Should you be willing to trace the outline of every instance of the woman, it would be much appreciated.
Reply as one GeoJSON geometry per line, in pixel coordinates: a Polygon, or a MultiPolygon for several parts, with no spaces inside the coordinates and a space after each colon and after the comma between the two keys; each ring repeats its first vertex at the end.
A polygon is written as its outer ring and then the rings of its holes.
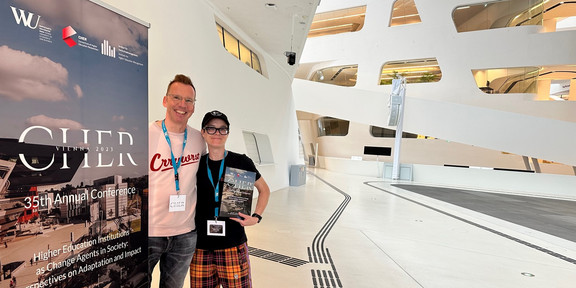
{"type": "Polygon", "coordinates": [[[208,287],[212,288],[221,286],[225,288],[232,287],[244,288],[252,287],[248,254],[247,238],[244,227],[254,225],[260,222],[270,195],[270,189],[250,158],[245,155],[226,150],[225,145],[228,137],[230,124],[226,115],[218,111],[213,111],[206,114],[203,119],[201,133],[208,146],[208,154],[202,156],[197,176],[197,186],[198,196],[195,220],[198,233],[198,239],[195,253],[190,267],[191,287],[208,287]],[[249,215],[239,212],[237,217],[222,217],[221,210],[222,193],[226,168],[236,168],[248,173],[255,173],[254,187],[258,190],[258,199],[253,214],[249,215]]]}

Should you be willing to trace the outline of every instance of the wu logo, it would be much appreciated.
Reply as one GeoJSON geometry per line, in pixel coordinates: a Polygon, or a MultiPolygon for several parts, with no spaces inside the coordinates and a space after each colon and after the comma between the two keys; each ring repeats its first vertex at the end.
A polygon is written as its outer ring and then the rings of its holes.
{"type": "Polygon", "coordinates": [[[38,15],[37,16],[36,22],[34,26],[32,26],[33,19],[34,17],[34,13],[28,12],[28,14],[25,10],[21,9],[18,9],[12,6],[10,6],[12,10],[15,20],[17,24],[21,24],[21,21],[24,26],[29,28],[32,29],[36,29],[38,26],[39,21],[41,17],[42,16],[38,15]]]}

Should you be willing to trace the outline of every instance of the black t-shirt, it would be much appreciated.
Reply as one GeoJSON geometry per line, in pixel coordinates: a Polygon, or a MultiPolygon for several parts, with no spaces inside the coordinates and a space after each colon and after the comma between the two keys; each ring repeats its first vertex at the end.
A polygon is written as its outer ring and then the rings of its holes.
{"type": "MultiPolygon", "coordinates": [[[[207,220],[214,220],[215,208],[220,207],[220,203],[224,178],[224,174],[220,179],[219,192],[219,202],[215,202],[214,188],[208,176],[207,161],[212,173],[212,179],[218,179],[221,161],[213,161],[208,159],[208,154],[201,157],[197,174],[197,200],[195,221],[198,235],[197,244],[196,248],[208,250],[224,249],[234,247],[246,242],[247,240],[244,228],[238,223],[226,217],[218,217],[218,221],[225,221],[226,236],[211,236],[207,235],[207,220]]],[[[224,164],[223,175],[227,167],[231,167],[256,172],[256,181],[261,177],[252,160],[247,155],[227,151],[224,164]]]]}

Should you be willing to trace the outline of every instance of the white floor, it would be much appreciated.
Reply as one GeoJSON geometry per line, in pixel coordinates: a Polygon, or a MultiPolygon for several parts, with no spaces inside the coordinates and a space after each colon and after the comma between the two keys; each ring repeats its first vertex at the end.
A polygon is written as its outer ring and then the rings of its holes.
{"type": "Polygon", "coordinates": [[[305,185],[288,188],[273,192],[262,223],[247,229],[250,247],[271,252],[264,256],[251,256],[253,283],[256,288],[284,288],[345,287],[349,288],[380,287],[410,288],[415,287],[470,288],[509,287],[536,288],[576,288],[576,264],[535,248],[541,247],[572,259],[576,259],[576,243],[564,240],[391,186],[392,182],[381,179],[341,174],[318,169],[310,171],[305,185]],[[301,265],[286,265],[287,257],[294,261],[303,260],[301,265]]]}

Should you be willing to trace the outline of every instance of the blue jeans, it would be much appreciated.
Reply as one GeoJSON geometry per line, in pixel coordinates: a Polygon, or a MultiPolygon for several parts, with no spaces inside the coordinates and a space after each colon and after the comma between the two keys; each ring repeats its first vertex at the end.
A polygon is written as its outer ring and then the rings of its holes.
{"type": "Polygon", "coordinates": [[[165,288],[182,288],[195,250],[197,239],[197,231],[192,231],[188,233],[175,236],[165,237],[149,237],[148,242],[148,265],[149,275],[148,273],[149,286],[151,283],[152,273],[155,266],[160,260],[160,287],[165,288]]]}

